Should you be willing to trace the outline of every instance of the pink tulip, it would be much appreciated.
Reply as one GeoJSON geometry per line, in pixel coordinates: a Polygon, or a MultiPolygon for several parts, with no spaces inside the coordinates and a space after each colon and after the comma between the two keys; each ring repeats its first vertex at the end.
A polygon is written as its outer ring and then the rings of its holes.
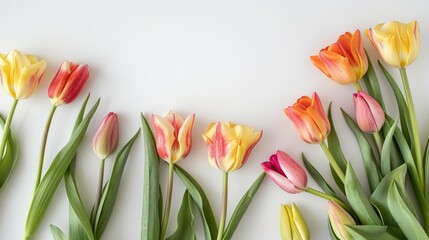
{"type": "Polygon", "coordinates": [[[383,125],[385,120],[385,115],[383,110],[379,103],[369,95],[365,92],[359,91],[358,93],[354,93],[353,96],[356,112],[356,117],[357,123],[360,128],[363,132],[371,133],[379,131],[383,125]]]}
{"type": "Polygon", "coordinates": [[[303,168],[298,164],[287,154],[281,151],[276,151],[278,152],[270,157],[270,160],[262,163],[262,167],[268,176],[281,188],[285,191],[289,193],[298,193],[304,191],[307,185],[307,175],[303,168]]]}
{"type": "Polygon", "coordinates": [[[99,127],[93,139],[93,146],[94,152],[98,155],[100,159],[105,159],[116,150],[117,146],[118,146],[119,134],[118,118],[117,113],[109,112],[105,117],[99,127]]]}

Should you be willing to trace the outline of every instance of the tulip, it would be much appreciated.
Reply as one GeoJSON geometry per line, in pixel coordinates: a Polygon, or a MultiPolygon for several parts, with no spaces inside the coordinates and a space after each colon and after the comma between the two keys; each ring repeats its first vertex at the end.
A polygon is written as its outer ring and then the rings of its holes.
{"type": "Polygon", "coordinates": [[[353,98],[356,111],[356,117],[357,123],[360,129],[364,132],[371,133],[378,132],[384,124],[385,119],[385,115],[383,110],[379,103],[369,95],[367,93],[359,91],[358,93],[353,93],[353,98]]]}
{"type": "Polygon", "coordinates": [[[385,62],[393,67],[402,68],[409,65],[417,58],[420,47],[420,33],[419,26],[417,21],[413,21],[407,24],[395,21],[377,25],[365,31],[372,44],[378,51],[385,62]]]}
{"type": "Polygon", "coordinates": [[[117,113],[109,112],[105,117],[99,127],[93,139],[93,147],[94,151],[100,159],[105,159],[117,149],[118,143],[119,133],[118,118],[117,113]]]}
{"type": "Polygon", "coordinates": [[[209,124],[208,128],[203,137],[209,149],[208,152],[209,163],[214,167],[226,172],[230,172],[239,169],[245,164],[252,150],[262,136],[262,131],[256,131],[252,128],[245,126],[236,124],[229,122],[223,123],[219,122],[215,123],[213,122],[209,124]]]}
{"type": "Polygon", "coordinates": [[[348,232],[346,228],[346,225],[356,225],[355,221],[354,220],[350,214],[342,208],[339,204],[334,201],[329,201],[328,204],[328,214],[330,223],[333,231],[336,237],[341,240],[353,240],[353,238],[348,232]]]}
{"type": "Polygon", "coordinates": [[[312,56],[310,57],[314,65],[317,67],[329,78],[340,84],[348,84],[355,83],[362,78],[362,77],[366,72],[368,68],[368,61],[362,43],[360,31],[356,30],[354,34],[347,32],[339,37],[336,43],[334,43],[327,47],[319,51],[319,55],[312,56]]]}
{"type": "Polygon", "coordinates": [[[281,216],[280,221],[281,235],[283,240],[310,240],[310,232],[306,223],[304,219],[299,210],[293,202],[292,206],[286,205],[281,205],[281,216]]]}
{"type": "Polygon", "coordinates": [[[55,76],[49,87],[48,94],[52,104],[58,106],[64,103],[66,104],[71,102],[76,99],[76,98],[85,84],[89,76],[89,69],[88,65],[76,64],[68,61],[64,61],[55,76]]]}
{"type": "Polygon", "coordinates": [[[299,132],[303,140],[308,143],[321,143],[326,138],[330,131],[330,124],[317,93],[313,93],[312,98],[306,96],[300,97],[297,101],[293,106],[289,107],[284,110],[285,113],[293,123],[299,132]]]}
{"type": "Polygon", "coordinates": [[[278,152],[270,157],[270,160],[262,163],[262,167],[266,173],[280,188],[289,193],[298,193],[304,191],[307,185],[307,175],[303,168],[298,164],[287,154],[281,151],[276,151],[278,152]]]}
{"type": "Polygon", "coordinates": [[[25,99],[31,96],[37,88],[43,75],[45,71],[46,65],[46,61],[44,60],[39,61],[34,55],[24,54],[16,50],[13,50],[7,54],[0,54],[0,77],[1,83],[6,92],[15,99],[25,99]]]}
{"type": "Polygon", "coordinates": [[[185,120],[179,115],[171,111],[170,111],[162,117],[157,115],[151,115],[151,121],[154,132],[156,143],[157,150],[160,157],[165,161],[174,163],[182,159],[188,155],[191,149],[192,143],[192,129],[194,122],[195,114],[188,116],[185,120]]]}

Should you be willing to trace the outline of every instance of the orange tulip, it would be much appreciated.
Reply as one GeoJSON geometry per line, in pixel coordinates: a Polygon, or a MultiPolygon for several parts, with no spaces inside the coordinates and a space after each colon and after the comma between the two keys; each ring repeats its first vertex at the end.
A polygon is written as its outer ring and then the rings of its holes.
{"type": "Polygon", "coordinates": [[[320,50],[319,55],[312,56],[310,57],[314,65],[320,69],[326,76],[338,83],[343,84],[351,84],[356,82],[361,79],[368,69],[368,61],[362,43],[360,31],[356,30],[354,34],[347,32],[339,37],[336,43],[334,43],[324,49],[320,50]]]}
{"type": "Polygon", "coordinates": [[[300,133],[303,140],[308,143],[321,143],[326,138],[330,131],[330,124],[319,98],[317,93],[313,93],[312,98],[306,96],[300,97],[294,105],[287,108],[284,111],[289,119],[291,120],[300,133]]]}

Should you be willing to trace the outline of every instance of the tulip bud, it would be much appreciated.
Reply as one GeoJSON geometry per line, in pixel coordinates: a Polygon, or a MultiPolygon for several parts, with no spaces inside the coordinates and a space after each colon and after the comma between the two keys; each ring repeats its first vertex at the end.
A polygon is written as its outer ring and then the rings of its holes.
{"type": "Polygon", "coordinates": [[[252,128],[245,126],[236,124],[229,122],[223,123],[219,122],[215,123],[213,122],[209,124],[207,131],[202,135],[208,147],[208,153],[209,163],[214,167],[228,173],[242,167],[247,160],[253,148],[259,141],[262,135],[262,131],[256,131],[252,128]]]}
{"type": "Polygon", "coordinates": [[[44,60],[39,61],[36,57],[32,55],[24,54],[16,50],[13,50],[6,55],[0,53],[0,81],[3,87],[8,94],[15,99],[25,99],[31,96],[37,88],[44,73],[46,68],[46,61],[44,60]]]}
{"type": "Polygon", "coordinates": [[[356,111],[356,117],[357,123],[360,128],[363,132],[371,133],[378,132],[384,124],[385,120],[385,115],[383,110],[379,103],[369,95],[364,92],[360,91],[353,94],[353,98],[356,111]]]}
{"type": "Polygon", "coordinates": [[[93,146],[94,152],[98,155],[100,159],[105,159],[111,154],[115,151],[118,145],[119,133],[118,118],[117,113],[109,112],[105,117],[99,127],[93,139],[93,146]]]}
{"type": "Polygon", "coordinates": [[[326,76],[338,83],[343,84],[349,84],[354,83],[361,79],[368,69],[368,61],[362,43],[360,31],[356,30],[354,34],[347,32],[339,37],[336,43],[334,43],[324,49],[320,50],[319,55],[312,56],[310,57],[314,65],[320,69],[326,76]]]}
{"type": "Polygon", "coordinates": [[[395,21],[377,25],[365,31],[372,44],[378,51],[381,56],[386,63],[394,67],[401,68],[409,65],[417,58],[420,48],[420,33],[419,26],[417,21],[413,21],[407,24],[395,21]]]}
{"type": "Polygon", "coordinates": [[[158,155],[165,161],[174,163],[186,157],[189,153],[191,149],[192,145],[192,129],[194,122],[195,118],[195,114],[188,116],[185,120],[179,115],[171,111],[170,111],[162,117],[157,115],[152,115],[151,119],[152,127],[153,127],[158,155]]]}
{"type": "Polygon", "coordinates": [[[350,214],[342,208],[339,204],[334,201],[329,201],[328,204],[328,214],[330,223],[333,231],[337,238],[341,240],[353,240],[353,238],[348,232],[345,226],[348,225],[356,225],[355,221],[354,220],[350,214]]]}
{"type": "Polygon", "coordinates": [[[306,189],[307,183],[307,175],[303,168],[293,160],[290,156],[285,153],[281,151],[276,151],[278,152],[270,157],[270,160],[262,163],[262,167],[266,173],[280,188],[289,193],[297,193],[301,192],[306,189]]]}
{"type": "Polygon", "coordinates": [[[64,61],[55,76],[49,87],[48,94],[52,104],[56,106],[69,103],[76,99],[76,98],[85,84],[89,76],[89,69],[88,65],[83,65],[72,63],[73,62],[64,61]]]}
{"type": "Polygon", "coordinates": [[[281,205],[281,216],[280,221],[281,235],[283,240],[310,240],[310,232],[306,223],[303,217],[294,203],[293,202],[292,207],[288,205],[281,205]]]}
{"type": "Polygon", "coordinates": [[[285,109],[284,111],[288,118],[292,121],[296,128],[299,132],[303,140],[308,143],[321,143],[326,138],[330,131],[330,124],[317,93],[313,93],[312,98],[305,96],[298,99],[296,103],[292,106],[285,109]]]}

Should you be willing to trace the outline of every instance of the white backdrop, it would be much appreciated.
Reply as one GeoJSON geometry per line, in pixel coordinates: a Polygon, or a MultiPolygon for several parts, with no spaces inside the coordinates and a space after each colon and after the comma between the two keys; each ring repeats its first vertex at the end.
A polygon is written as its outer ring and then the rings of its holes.
{"type": "MultiPolygon", "coordinates": [[[[193,134],[194,144],[190,155],[179,164],[200,181],[212,203],[217,220],[220,212],[222,174],[208,164],[206,147],[201,136],[209,122],[230,120],[264,130],[264,135],[244,167],[230,175],[229,217],[242,195],[262,170],[260,164],[278,149],[286,151],[301,163],[300,154],[304,152],[319,170],[330,180],[326,159],[318,146],[305,144],[283,112],[284,108],[294,103],[298,97],[318,92],[325,107],[333,100],[336,126],[348,157],[365,185],[363,167],[355,141],[339,113],[339,106],[352,113],[352,86],[340,86],[329,80],[311,64],[309,57],[336,40],[339,35],[347,31],[363,30],[382,22],[396,20],[407,22],[417,19],[421,28],[422,47],[420,56],[408,70],[423,137],[427,138],[429,130],[427,108],[429,46],[429,16],[423,1],[343,1],[339,0],[319,1],[283,1],[277,0],[255,1],[200,1],[194,0],[172,1],[111,1],[91,0],[53,1],[6,1],[1,4],[0,39],[0,52],[5,53],[15,48],[48,60],[48,67],[40,87],[33,97],[19,103],[12,126],[18,137],[21,149],[21,156],[14,172],[7,185],[0,193],[0,239],[22,239],[26,216],[32,193],[42,132],[50,105],[47,94],[49,84],[63,59],[91,65],[91,76],[81,95],[75,103],[60,108],[54,118],[46,151],[47,165],[68,139],[76,113],[86,94],[91,91],[92,103],[100,96],[102,101],[79,151],[77,170],[78,183],[87,209],[91,208],[95,195],[99,161],[92,150],[91,141],[97,127],[107,111],[116,111],[120,118],[120,145],[124,144],[140,126],[140,112],[162,114],[171,109],[183,115],[197,114],[193,134]]],[[[279,220],[280,204],[296,202],[306,218],[314,239],[328,239],[326,201],[305,193],[293,195],[284,192],[267,178],[262,185],[235,234],[233,239],[280,239],[279,220]]],[[[143,142],[140,136],[130,155],[113,215],[104,235],[105,240],[126,239],[140,239],[144,157],[143,142]]],[[[51,239],[49,224],[55,224],[67,232],[68,218],[68,204],[63,184],[61,184],[34,239],[51,239]]],[[[176,215],[184,188],[176,177],[173,204],[168,233],[172,233],[176,224],[176,215]]],[[[0,90],[0,113],[6,115],[12,99],[0,90]]],[[[391,93],[384,88],[390,110],[395,113],[391,93]]],[[[365,36],[364,43],[371,55],[375,54],[365,36]]],[[[203,238],[201,226],[197,217],[199,239],[203,238]]],[[[112,160],[108,160],[106,172],[110,172],[112,160]]],[[[310,177],[309,186],[319,188],[310,177]]]]}

